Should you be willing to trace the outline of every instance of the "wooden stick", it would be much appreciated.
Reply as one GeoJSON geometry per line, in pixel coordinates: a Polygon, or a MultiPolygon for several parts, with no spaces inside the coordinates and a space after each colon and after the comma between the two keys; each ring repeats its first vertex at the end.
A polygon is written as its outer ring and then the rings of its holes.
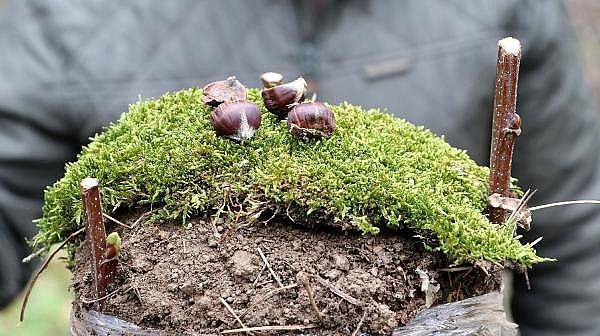
{"type": "Polygon", "coordinates": [[[28,263],[32,261],[35,258],[46,252],[46,250],[45,248],[41,248],[22,259],[22,263],[28,263]]]}
{"type": "MultiPolygon", "coordinates": [[[[247,329],[247,328],[240,318],[226,301],[221,297],[219,297],[220,300],[227,310],[235,319],[240,325],[243,329],[247,329]]],[[[249,334],[254,334],[250,331],[245,331],[249,334]]]]}
{"type": "Polygon", "coordinates": [[[584,204],[596,204],[596,205],[600,204],[600,200],[576,200],[572,201],[565,201],[547,204],[535,206],[529,208],[529,211],[534,211],[552,207],[569,205],[584,204]]]}
{"type": "Polygon", "coordinates": [[[133,227],[131,226],[130,226],[109,215],[105,213],[102,214],[102,215],[109,220],[117,224],[126,228],[130,229],[133,227]]]}
{"type": "Polygon", "coordinates": [[[238,316],[243,317],[252,309],[252,308],[263,302],[269,298],[280,292],[291,289],[295,288],[299,285],[295,283],[284,287],[277,288],[267,293],[253,302],[238,316]]]}
{"type": "Polygon", "coordinates": [[[324,319],[323,315],[318,308],[314,297],[314,292],[307,275],[303,272],[299,272],[297,275],[297,281],[303,285],[307,293],[309,299],[310,307],[311,309],[318,319],[321,323],[324,319]]]}
{"type": "MultiPolygon", "coordinates": [[[[82,296],[81,300],[84,304],[88,304],[96,302],[102,300],[104,300],[115,295],[122,290],[122,288],[118,288],[112,292],[100,298],[91,300],[88,300],[83,297],[82,296]]],[[[123,295],[124,294],[133,289],[132,287],[128,287],[127,289],[123,291],[123,295]]]]}
{"type": "Polygon", "coordinates": [[[361,328],[367,314],[367,312],[365,311],[362,316],[355,330],[352,335],[352,336],[356,336],[359,335],[360,331],[360,327],[361,328]]]}
{"type": "MultiPolygon", "coordinates": [[[[490,166],[489,195],[496,193],[508,198],[511,174],[512,159],[515,142],[521,131],[521,120],[516,111],[517,88],[521,55],[521,46],[520,41],[511,37],[507,37],[498,42],[498,53],[494,100],[492,124],[492,134],[490,154],[490,166]]],[[[489,218],[492,223],[499,224],[505,221],[505,209],[496,208],[489,206],[489,218]]]]}
{"type": "Polygon", "coordinates": [[[272,276],[278,284],[280,288],[283,288],[284,286],[281,281],[277,274],[273,271],[267,259],[260,248],[257,248],[258,251],[261,258],[272,276]]]}
{"type": "Polygon", "coordinates": [[[333,293],[340,297],[341,298],[354,305],[360,306],[361,302],[358,300],[347,294],[343,291],[331,283],[329,281],[322,278],[318,275],[314,275],[314,277],[319,283],[327,288],[333,293]]]}
{"type": "MultiPolygon", "coordinates": [[[[100,200],[99,184],[97,179],[88,177],[82,180],[80,184],[83,202],[83,212],[87,238],[90,243],[90,248],[92,252],[92,266],[94,274],[94,281],[95,299],[104,297],[106,293],[107,279],[102,273],[102,266],[101,264],[104,259],[104,252],[106,248],[106,235],[102,212],[101,199],[100,200]]],[[[95,304],[100,311],[104,301],[100,300],[95,304]]]]}

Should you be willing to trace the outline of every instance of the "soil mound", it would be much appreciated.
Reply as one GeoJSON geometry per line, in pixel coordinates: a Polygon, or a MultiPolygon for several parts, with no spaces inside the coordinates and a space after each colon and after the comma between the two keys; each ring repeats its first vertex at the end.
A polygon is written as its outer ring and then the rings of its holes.
{"type": "MultiPolygon", "coordinates": [[[[450,272],[447,257],[426,247],[422,237],[414,239],[415,231],[392,231],[373,236],[330,228],[305,228],[277,218],[269,223],[229,229],[207,220],[195,220],[185,227],[168,223],[139,224],[134,228],[114,227],[123,238],[119,276],[108,292],[112,293],[104,303],[104,312],[147,328],[162,330],[169,334],[217,335],[221,332],[242,327],[225,305],[230,307],[246,327],[273,326],[295,326],[299,328],[287,334],[338,335],[351,335],[360,324],[360,332],[372,335],[389,335],[394,328],[405,323],[428,305],[450,302],[498,290],[500,286],[500,270],[493,270],[487,275],[478,268],[467,267],[450,272]]],[[[78,248],[73,269],[76,298],[74,305],[75,313],[83,307],[94,309],[96,303],[87,303],[93,296],[89,246],[84,242],[78,248]]]]}

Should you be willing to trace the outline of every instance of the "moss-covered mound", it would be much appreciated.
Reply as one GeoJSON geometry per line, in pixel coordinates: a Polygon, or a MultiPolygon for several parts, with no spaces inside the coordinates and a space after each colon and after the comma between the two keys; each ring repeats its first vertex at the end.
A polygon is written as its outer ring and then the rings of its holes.
{"type": "Polygon", "coordinates": [[[105,212],[110,213],[121,207],[150,206],[162,209],[155,214],[156,218],[186,219],[196,215],[223,216],[231,226],[256,219],[264,209],[288,215],[296,222],[358,228],[366,233],[375,234],[380,226],[399,227],[403,225],[432,231],[438,238],[441,250],[458,262],[472,262],[483,259],[490,261],[510,261],[529,266],[542,260],[530,246],[521,244],[513,235],[514,229],[511,225],[493,226],[482,213],[486,204],[488,170],[475,164],[464,151],[453,148],[429,131],[376,110],[366,110],[347,104],[331,106],[336,118],[337,130],[331,138],[323,141],[302,142],[290,135],[285,121],[279,121],[265,110],[258,90],[249,90],[249,99],[259,104],[263,112],[263,123],[253,140],[240,143],[216,136],[211,126],[209,116],[212,109],[203,103],[201,89],[189,89],[132,105],[119,122],[109,127],[85,148],[75,163],[68,164],[65,177],[46,190],[43,216],[38,222],[41,231],[34,239],[34,246],[45,247],[60,241],[81,225],[80,179],[90,176],[100,179],[105,212]]]}

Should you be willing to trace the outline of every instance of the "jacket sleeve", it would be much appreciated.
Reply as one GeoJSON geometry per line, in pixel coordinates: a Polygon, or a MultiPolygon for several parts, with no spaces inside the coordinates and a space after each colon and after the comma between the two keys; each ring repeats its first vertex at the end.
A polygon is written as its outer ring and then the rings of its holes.
{"type": "Polygon", "coordinates": [[[49,33],[42,7],[36,8],[34,2],[10,1],[0,5],[0,196],[0,245],[2,249],[0,256],[0,308],[10,302],[19,292],[29,277],[34,265],[21,263],[21,259],[31,253],[25,238],[31,238],[37,231],[32,221],[40,215],[44,187],[62,175],[65,162],[73,159],[77,144],[73,120],[61,106],[62,99],[53,87],[53,82],[57,80],[63,59],[53,40],[48,38],[49,33]]]}
{"type": "MultiPolygon", "coordinates": [[[[538,190],[531,205],[567,200],[600,199],[600,140],[596,109],[584,81],[578,57],[578,45],[569,22],[566,9],[561,1],[523,1],[514,14],[510,29],[523,43],[523,55],[518,93],[517,109],[523,120],[522,134],[517,143],[513,175],[519,177],[521,186],[538,190]]],[[[533,227],[526,237],[528,242],[543,235],[543,239],[536,247],[541,255],[558,260],[537,266],[529,274],[533,290],[528,291],[522,276],[516,275],[514,283],[513,311],[524,335],[600,335],[600,233],[600,206],[582,205],[550,208],[533,213],[533,227]]]]}

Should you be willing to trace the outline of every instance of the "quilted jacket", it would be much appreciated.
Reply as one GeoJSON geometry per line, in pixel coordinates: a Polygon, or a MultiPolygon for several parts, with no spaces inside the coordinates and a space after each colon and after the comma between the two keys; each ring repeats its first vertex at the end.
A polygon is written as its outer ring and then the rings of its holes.
{"type": "MultiPolygon", "coordinates": [[[[513,175],[519,177],[521,186],[539,190],[532,204],[562,200],[599,198],[600,192],[598,124],[591,98],[584,84],[577,53],[577,45],[562,1],[489,0],[439,1],[405,0],[340,1],[324,0],[298,1],[278,0],[130,1],[0,0],[0,247],[0,307],[21,290],[32,269],[19,261],[30,252],[23,239],[36,233],[31,220],[40,215],[43,188],[64,174],[64,163],[72,159],[89,137],[127,110],[127,105],[141,97],[155,97],[164,92],[196,86],[234,74],[249,86],[260,86],[258,75],[265,71],[278,71],[290,78],[302,74],[315,83],[320,100],[332,102],[347,101],[367,107],[386,107],[393,115],[427,127],[466,151],[482,165],[489,155],[490,121],[498,39],[511,35],[520,39],[524,45],[517,109],[523,120],[523,135],[518,139],[513,175]]],[[[600,335],[600,207],[576,206],[536,211],[532,230],[523,237],[524,242],[543,236],[537,247],[541,255],[558,258],[557,262],[536,266],[529,275],[534,289],[527,291],[521,276],[515,276],[513,311],[524,335],[600,335]]]]}

